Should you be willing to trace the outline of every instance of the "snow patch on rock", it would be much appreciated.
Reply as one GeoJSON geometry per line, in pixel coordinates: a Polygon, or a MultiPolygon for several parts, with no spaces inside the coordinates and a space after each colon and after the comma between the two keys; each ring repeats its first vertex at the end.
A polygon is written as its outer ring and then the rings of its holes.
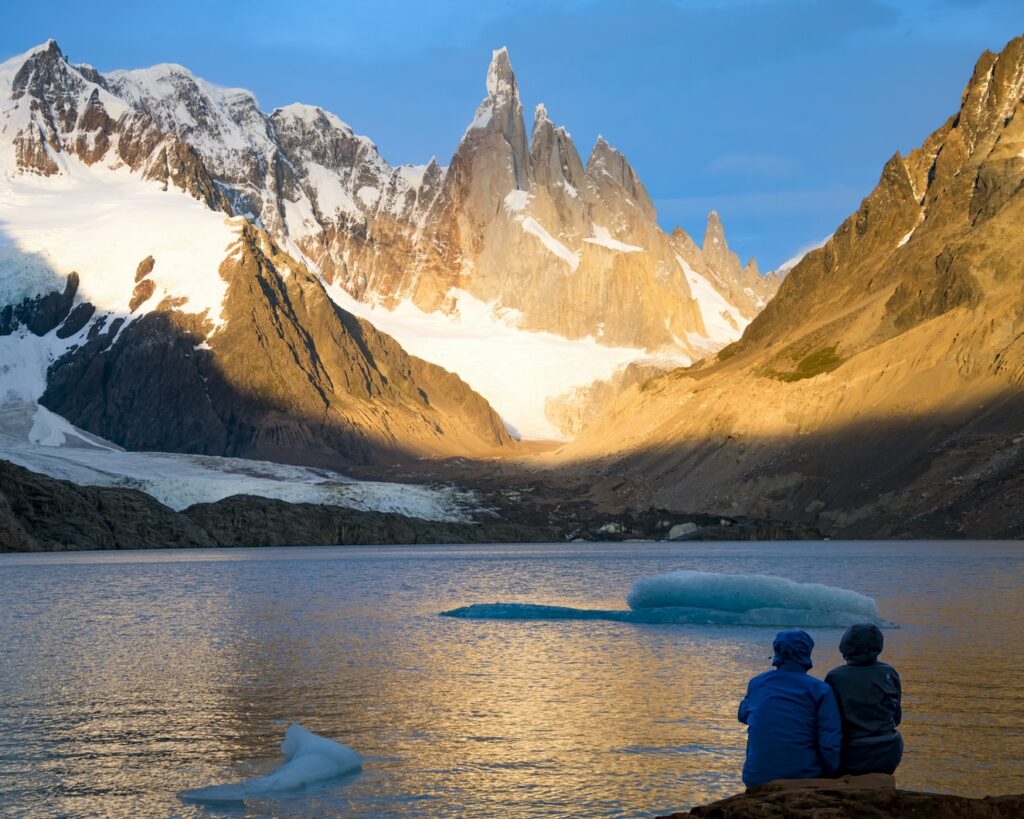
{"type": "Polygon", "coordinates": [[[612,236],[608,228],[594,224],[592,227],[592,235],[584,238],[585,242],[601,246],[611,250],[626,253],[643,252],[644,248],[619,241],[612,236]]]}
{"type": "Polygon", "coordinates": [[[707,278],[694,270],[682,256],[676,255],[677,260],[685,275],[692,294],[700,309],[706,332],[704,339],[712,342],[720,347],[738,339],[749,322],[741,313],[718,292],[707,278]]]}

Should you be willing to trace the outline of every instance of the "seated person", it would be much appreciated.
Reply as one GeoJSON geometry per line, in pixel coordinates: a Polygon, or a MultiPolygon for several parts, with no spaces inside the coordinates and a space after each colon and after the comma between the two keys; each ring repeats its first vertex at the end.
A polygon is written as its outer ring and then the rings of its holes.
{"type": "Polygon", "coordinates": [[[777,779],[832,777],[836,775],[840,760],[841,734],[839,713],[831,687],[806,673],[811,667],[812,637],[802,630],[787,630],[779,633],[773,641],[775,670],[763,673],[749,681],[746,695],[739,707],[738,719],[749,726],[746,759],[743,769],[743,782],[747,787],[777,779]]]}
{"type": "Polygon", "coordinates": [[[867,623],[850,626],[840,641],[840,651],[847,663],[832,670],[825,678],[836,697],[842,722],[843,738],[841,765],[841,774],[894,773],[901,760],[904,746],[902,738],[896,728],[901,723],[901,682],[898,673],[889,665],[876,659],[883,649],[883,634],[877,625],[867,623]]]}

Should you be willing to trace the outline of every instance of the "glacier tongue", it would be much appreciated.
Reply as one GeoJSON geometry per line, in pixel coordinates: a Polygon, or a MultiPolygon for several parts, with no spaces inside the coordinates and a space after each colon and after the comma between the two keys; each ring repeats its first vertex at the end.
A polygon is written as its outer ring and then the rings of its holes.
{"type": "MultiPolygon", "coordinates": [[[[0,405],[0,458],[48,476],[80,484],[133,488],[146,492],[173,509],[180,510],[194,504],[214,502],[233,495],[246,494],[298,503],[330,504],[365,511],[392,512],[428,520],[445,521],[470,521],[480,505],[474,493],[448,486],[437,487],[373,481],[359,481],[333,471],[244,459],[156,452],[130,452],[78,428],[33,401],[9,401],[0,405]]],[[[19,339],[30,343],[35,337],[19,339]]]]}

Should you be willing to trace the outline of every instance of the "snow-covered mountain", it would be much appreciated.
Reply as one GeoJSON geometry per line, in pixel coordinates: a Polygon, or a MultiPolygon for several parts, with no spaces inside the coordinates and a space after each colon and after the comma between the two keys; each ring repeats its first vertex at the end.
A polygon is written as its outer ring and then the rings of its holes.
{"type": "Polygon", "coordinates": [[[538,108],[528,142],[514,74],[504,49],[495,52],[487,75],[487,93],[448,166],[390,166],[369,140],[326,111],[298,103],[264,114],[251,92],[215,87],[176,64],[102,74],[89,66],[70,64],[53,40],[0,65],[0,307],[0,332],[8,337],[0,391],[46,404],[80,426],[123,445],[294,460],[379,457],[385,451],[413,454],[473,454],[508,445],[506,433],[476,389],[528,438],[554,434],[544,410],[547,399],[599,379],[653,351],[678,364],[735,340],[778,286],[729,252],[718,217],[712,213],[702,249],[679,229],[669,236],[658,228],[651,199],[624,156],[600,139],[584,167],[568,133],[538,108]],[[406,350],[453,370],[469,383],[406,354],[406,350]],[[386,328],[403,348],[354,315],[386,328]]]}

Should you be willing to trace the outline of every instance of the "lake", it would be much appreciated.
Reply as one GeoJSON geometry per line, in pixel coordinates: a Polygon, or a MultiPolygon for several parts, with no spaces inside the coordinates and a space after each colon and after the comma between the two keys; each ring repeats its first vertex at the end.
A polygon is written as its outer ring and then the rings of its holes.
{"type": "MultiPolygon", "coordinates": [[[[734,715],[748,678],[768,668],[775,628],[587,621],[465,620],[438,616],[444,610],[479,602],[516,602],[620,610],[635,580],[675,569],[768,574],[853,589],[876,599],[881,617],[894,622],[883,656],[903,675],[906,753],[898,778],[901,787],[979,795],[1024,791],[1024,543],[648,543],[284,549],[0,555],[0,814],[129,816],[312,815],[375,816],[646,816],[691,806],[738,791],[746,733],[734,715]],[[365,757],[363,772],[292,798],[249,802],[244,810],[217,811],[179,801],[179,791],[265,773],[280,763],[280,738],[292,720],[355,749],[365,757]]],[[[838,628],[812,628],[817,676],[840,663],[838,628]]]]}

